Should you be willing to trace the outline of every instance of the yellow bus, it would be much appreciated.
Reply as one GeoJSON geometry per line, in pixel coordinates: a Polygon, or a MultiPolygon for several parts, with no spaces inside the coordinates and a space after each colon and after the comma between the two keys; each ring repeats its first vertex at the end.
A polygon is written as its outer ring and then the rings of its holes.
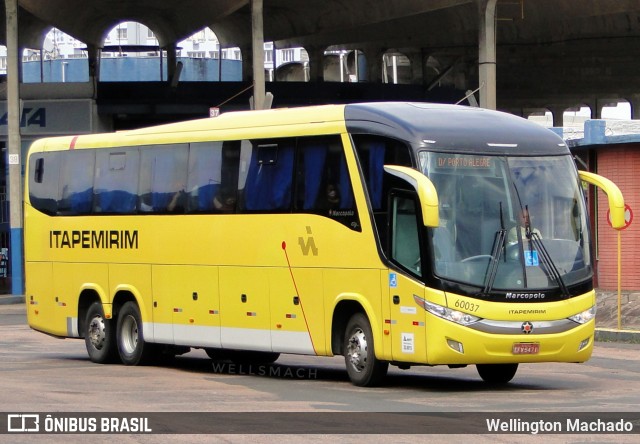
{"type": "Polygon", "coordinates": [[[25,201],[25,258],[28,322],[33,329],[62,338],[83,338],[91,361],[136,365],[164,354],[177,354],[199,347],[214,359],[271,364],[283,353],[325,356],[343,355],[351,382],[360,386],[381,384],[390,363],[403,369],[416,365],[476,366],[483,381],[505,383],[512,379],[520,362],[586,362],[593,349],[596,301],[593,286],[593,252],[581,179],[603,187],[608,195],[614,228],[624,225],[623,198],[615,184],[594,174],[578,172],[565,142],[550,130],[518,117],[484,109],[422,103],[367,103],[225,113],[218,117],[113,133],[42,139],[31,145],[26,168],[25,201]]]}

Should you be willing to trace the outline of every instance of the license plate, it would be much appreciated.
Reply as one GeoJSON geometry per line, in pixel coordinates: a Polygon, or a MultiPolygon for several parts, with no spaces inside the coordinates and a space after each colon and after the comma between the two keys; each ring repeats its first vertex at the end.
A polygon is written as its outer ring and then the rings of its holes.
{"type": "Polygon", "coordinates": [[[539,354],[540,343],[515,343],[512,348],[512,352],[514,355],[533,354],[539,354]]]}

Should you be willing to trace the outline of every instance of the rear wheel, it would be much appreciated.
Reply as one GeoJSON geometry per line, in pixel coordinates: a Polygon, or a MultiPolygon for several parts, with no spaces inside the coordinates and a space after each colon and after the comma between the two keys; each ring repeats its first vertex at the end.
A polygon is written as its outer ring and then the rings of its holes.
{"type": "Polygon", "coordinates": [[[135,365],[142,364],[148,361],[153,351],[152,348],[153,344],[145,343],[144,339],[142,322],[140,312],[136,303],[130,301],[123,305],[118,314],[117,331],[116,335],[118,352],[122,363],[126,365],[135,365]]]}
{"type": "Polygon", "coordinates": [[[387,374],[388,366],[388,362],[378,360],[375,356],[373,337],[370,325],[366,316],[360,312],[351,317],[347,325],[344,340],[343,349],[347,371],[350,379],[355,386],[372,386],[379,385],[387,374]]]}
{"type": "Polygon", "coordinates": [[[477,364],[476,367],[481,378],[486,382],[492,384],[505,384],[511,381],[518,369],[518,364],[477,364]]]}
{"type": "Polygon", "coordinates": [[[115,326],[113,321],[105,318],[104,311],[101,302],[94,302],[89,308],[86,315],[84,336],[86,348],[91,361],[97,363],[107,363],[114,362],[117,355],[115,332],[115,326]]]}

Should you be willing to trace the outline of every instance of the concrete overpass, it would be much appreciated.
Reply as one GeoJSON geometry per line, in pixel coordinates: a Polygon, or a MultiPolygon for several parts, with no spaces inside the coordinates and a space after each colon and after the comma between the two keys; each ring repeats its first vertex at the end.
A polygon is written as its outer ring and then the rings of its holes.
{"type": "MultiPolygon", "coordinates": [[[[382,80],[382,54],[387,51],[402,53],[411,59],[411,69],[405,74],[406,82],[415,86],[408,95],[440,87],[451,87],[461,91],[477,90],[482,106],[494,107],[522,115],[542,108],[553,111],[559,126],[564,108],[588,105],[598,117],[602,105],[619,100],[628,100],[634,109],[640,109],[640,78],[636,75],[640,67],[640,0],[394,0],[325,0],[321,1],[259,0],[263,5],[261,39],[274,42],[278,48],[302,46],[310,53],[311,82],[323,81],[322,56],[326,48],[357,49],[366,56],[368,77],[364,80],[374,85],[382,80]]],[[[91,73],[95,75],[98,54],[108,30],[124,20],[138,21],[150,27],[163,47],[168,49],[170,66],[176,43],[209,25],[224,46],[239,46],[243,53],[245,80],[251,83],[253,76],[251,5],[257,0],[186,0],[178,1],[128,0],[87,2],[83,0],[18,0],[19,48],[40,48],[48,29],[55,27],[86,43],[89,49],[91,73]]],[[[0,40],[5,37],[5,20],[0,20],[0,40]]]]}

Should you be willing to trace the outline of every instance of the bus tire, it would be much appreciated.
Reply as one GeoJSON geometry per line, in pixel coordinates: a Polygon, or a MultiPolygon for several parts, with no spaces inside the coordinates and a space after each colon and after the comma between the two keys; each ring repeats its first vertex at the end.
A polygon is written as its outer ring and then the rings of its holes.
{"type": "Polygon", "coordinates": [[[357,313],[352,316],[347,324],[344,340],[343,347],[345,362],[348,374],[351,381],[354,385],[367,387],[379,385],[386,376],[388,368],[388,362],[378,360],[375,356],[375,352],[372,331],[367,317],[362,313],[357,313]]]}
{"type": "Polygon", "coordinates": [[[117,354],[115,334],[115,326],[113,321],[105,318],[103,307],[101,302],[98,301],[91,304],[87,312],[84,327],[84,334],[85,344],[89,357],[92,362],[102,364],[114,362],[116,358],[117,354]]]}
{"type": "Polygon", "coordinates": [[[136,303],[130,301],[125,303],[119,311],[116,331],[117,347],[120,358],[123,364],[128,365],[137,365],[147,363],[153,351],[151,346],[154,344],[144,343],[143,326],[139,309],[136,303]]]}
{"type": "Polygon", "coordinates": [[[486,382],[492,384],[505,384],[511,381],[518,369],[518,363],[514,364],[477,364],[476,368],[481,378],[486,382]]]}

